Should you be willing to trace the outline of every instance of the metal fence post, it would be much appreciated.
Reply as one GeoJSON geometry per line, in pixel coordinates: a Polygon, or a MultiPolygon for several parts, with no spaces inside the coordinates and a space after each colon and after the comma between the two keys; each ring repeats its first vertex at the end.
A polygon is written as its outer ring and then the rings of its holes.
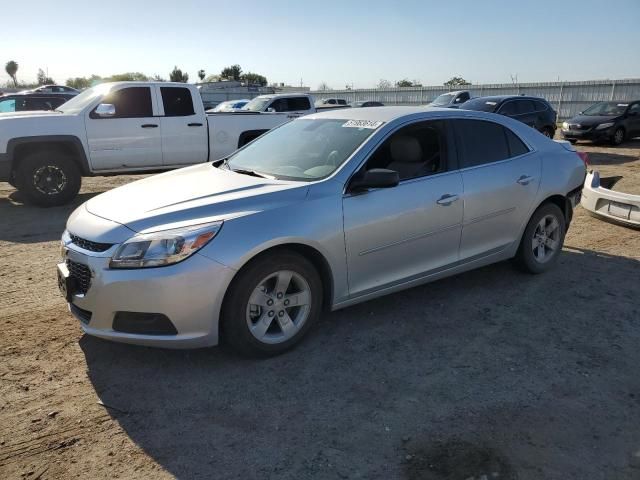
{"type": "Polygon", "coordinates": [[[613,101],[614,97],[616,83],[614,80],[612,83],[612,87],[610,97],[610,101],[613,101]]]}
{"type": "Polygon", "coordinates": [[[560,86],[559,98],[558,103],[558,107],[557,116],[559,117],[561,114],[562,99],[563,93],[563,83],[561,83],[560,86]]]}

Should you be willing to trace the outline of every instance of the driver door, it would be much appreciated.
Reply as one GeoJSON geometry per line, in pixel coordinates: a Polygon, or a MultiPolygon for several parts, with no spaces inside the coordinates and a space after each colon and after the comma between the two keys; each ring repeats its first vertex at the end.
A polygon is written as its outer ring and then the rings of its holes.
{"type": "Polygon", "coordinates": [[[391,134],[366,162],[363,169],[384,168],[399,171],[400,182],[396,187],[374,189],[363,192],[347,192],[342,200],[350,295],[357,296],[415,279],[452,264],[458,260],[463,212],[463,188],[461,176],[452,160],[452,138],[446,121],[422,121],[404,127],[391,134]]]}

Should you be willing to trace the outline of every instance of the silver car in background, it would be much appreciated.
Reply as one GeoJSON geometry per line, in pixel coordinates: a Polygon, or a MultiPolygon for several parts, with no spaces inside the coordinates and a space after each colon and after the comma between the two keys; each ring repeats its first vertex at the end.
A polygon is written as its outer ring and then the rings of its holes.
{"type": "Polygon", "coordinates": [[[62,241],[63,260],[58,266],[59,286],[87,334],[121,342],[177,348],[216,345],[221,338],[243,352],[261,355],[278,354],[297,344],[324,309],[335,309],[513,257],[526,272],[541,273],[555,265],[585,178],[585,165],[570,145],[553,142],[529,127],[507,117],[481,112],[434,108],[380,107],[335,110],[299,118],[267,133],[225,159],[149,177],[102,194],[81,205],[70,217],[62,241]]]}

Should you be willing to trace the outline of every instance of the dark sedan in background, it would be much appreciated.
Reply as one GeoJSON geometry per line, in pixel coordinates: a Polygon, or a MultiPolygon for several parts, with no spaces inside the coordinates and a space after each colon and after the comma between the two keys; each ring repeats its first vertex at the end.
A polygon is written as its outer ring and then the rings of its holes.
{"type": "Polygon", "coordinates": [[[626,139],[640,135],[640,100],[628,102],[617,102],[613,101],[596,103],[577,116],[567,121],[563,122],[561,131],[563,138],[573,143],[578,140],[607,141],[614,145],[619,145],[626,139]]]}
{"type": "Polygon", "coordinates": [[[477,97],[466,102],[460,106],[461,109],[481,111],[495,113],[507,116],[526,124],[536,129],[549,138],[553,138],[556,128],[557,113],[545,99],[534,97],[511,95],[497,96],[477,97]]]}
{"type": "Polygon", "coordinates": [[[60,93],[54,94],[28,93],[18,93],[0,96],[0,113],[10,113],[24,111],[55,110],[69,99],[75,96],[60,93]]]}

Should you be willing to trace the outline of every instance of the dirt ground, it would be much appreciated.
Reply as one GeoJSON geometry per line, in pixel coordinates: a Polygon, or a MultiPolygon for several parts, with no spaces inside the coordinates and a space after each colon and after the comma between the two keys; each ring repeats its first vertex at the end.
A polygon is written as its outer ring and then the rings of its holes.
{"type": "MultiPolygon", "coordinates": [[[[640,467],[640,232],[603,222],[578,209],[557,269],[537,277],[519,273],[505,262],[325,315],[298,349],[270,360],[246,360],[222,348],[187,351],[169,351],[122,345],[85,337],[57,290],[55,273],[61,232],[71,210],[95,194],[130,181],[134,176],[85,178],[81,195],[73,205],[50,209],[27,207],[9,185],[0,182],[0,479],[109,478],[306,479],[408,479],[412,480],[519,479],[639,479],[640,467]]],[[[580,145],[579,149],[590,152],[592,163],[606,175],[625,175],[617,188],[640,194],[640,140],[617,148],[580,145]]]]}

